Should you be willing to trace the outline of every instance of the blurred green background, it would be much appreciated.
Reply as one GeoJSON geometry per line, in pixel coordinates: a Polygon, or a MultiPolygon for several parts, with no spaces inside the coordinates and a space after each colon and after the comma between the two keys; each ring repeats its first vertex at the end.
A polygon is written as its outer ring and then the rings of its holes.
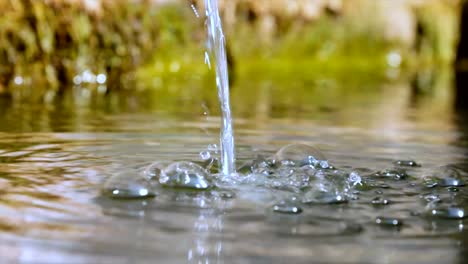
{"type": "MultiPolygon", "coordinates": [[[[386,1],[364,0],[225,0],[219,1],[227,39],[234,101],[243,101],[236,108],[239,113],[246,113],[266,97],[271,98],[268,103],[278,108],[299,105],[305,97],[323,110],[335,108],[333,97],[345,94],[347,99],[354,96],[358,102],[363,90],[367,94],[377,93],[384,83],[403,83],[413,87],[414,93],[425,94],[441,90],[445,101],[447,89],[451,89],[451,70],[456,55],[462,1],[458,0],[406,0],[386,1]],[[257,96],[245,96],[247,92],[257,96]]],[[[0,4],[0,95],[13,101],[45,103],[56,101],[87,101],[120,94],[136,96],[141,107],[151,107],[155,104],[176,108],[178,101],[191,98],[195,105],[202,101],[208,105],[217,105],[213,74],[204,63],[205,35],[203,1],[171,0],[2,0],[0,4]]]]}

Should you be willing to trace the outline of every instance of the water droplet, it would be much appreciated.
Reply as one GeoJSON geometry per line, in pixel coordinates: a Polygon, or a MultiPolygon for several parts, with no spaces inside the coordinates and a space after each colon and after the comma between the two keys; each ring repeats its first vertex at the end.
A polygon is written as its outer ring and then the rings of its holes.
{"type": "Polygon", "coordinates": [[[317,149],[311,146],[304,144],[292,144],[286,146],[282,148],[275,154],[274,159],[277,161],[289,160],[291,161],[300,162],[304,163],[301,165],[317,165],[307,163],[309,162],[315,163],[315,161],[325,161],[326,159],[324,155],[317,149]]]}
{"type": "Polygon", "coordinates": [[[454,207],[446,207],[448,208],[443,208],[435,209],[431,210],[430,213],[432,216],[449,219],[463,219],[467,217],[467,216],[464,211],[464,208],[454,207]]]}
{"type": "Polygon", "coordinates": [[[299,214],[303,212],[303,209],[295,204],[295,202],[287,201],[282,201],[272,206],[272,210],[277,213],[290,214],[299,214]]]}
{"type": "Polygon", "coordinates": [[[192,3],[191,7],[196,17],[199,18],[200,16],[198,11],[195,5],[193,4],[192,3]]]}
{"type": "Polygon", "coordinates": [[[348,180],[349,182],[353,187],[357,185],[362,185],[362,179],[360,175],[356,172],[351,172],[349,175],[348,180]]]}
{"type": "Polygon", "coordinates": [[[332,168],[334,167],[329,165],[328,161],[322,160],[321,162],[320,160],[319,166],[320,168],[325,169],[334,169],[332,168]]]}
{"type": "Polygon", "coordinates": [[[210,176],[207,171],[200,166],[194,163],[190,162],[175,162],[166,167],[162,172],[158,182],[163,186],[167,187],[180,188],[196,189],[203,190],[212,187],[210,176]]]}
{"type": "Polygon", "coordinates": [[[398,160],[394,162],[395,165],[403,167],[420,167],[420,165],[416,162],[413,160],[398,160]]]}
{"type": "Polygon", "coordinates": [[[211,157],[211,153],[208,151],[204,151],[200,152],[200,158],[205,161],[210,159],[211,157]]]}
{"type": "Polygon", "coordinates": [[[376,197],[370,202],[374,205],[378,206],[383,205],[387,205],[391,203],[391,201],[382,197],[376,197]]]}
{"type": "Polygon", "coordinates": [[[216,144],[210,144],[207,146],[207,150],[211,152],[217,153],[219,150],[218,145],[216,144]]]}
{"type": "Polygon", "coordinates": [[[375,219],[375,223],[381,226],[394,227],[399,227],[403,225],[403,221],[401,219],[389,217],[378,217],[375,219]]]}
{"type": "Polygon", "coordinates": [[[108,197],[115,199],[137,199],[150,198],[155,196],[155,192],[153,191],[152,186],[149,180],[140,175],[136,172],[127,171],[127,172],[119,173],[109,178],[104,184],[102,190],[102,194],[108,197]]]}

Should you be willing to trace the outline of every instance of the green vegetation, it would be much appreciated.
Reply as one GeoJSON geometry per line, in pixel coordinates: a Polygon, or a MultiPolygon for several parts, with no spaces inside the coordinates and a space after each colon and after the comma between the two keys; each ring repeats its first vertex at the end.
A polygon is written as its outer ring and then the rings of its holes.
{"type": "MultiPolygon", "coordinates": [[[[175,4],[162,6],[153,4],[151,0],[141,0],[136,4],[130,1],[104,1],[101,8],[93,10],[78,1],[60,1],[9,0],[0,2],[2,13],[0,23],[0,93],[8,93],[17,98],[36,101],[51,100],[57,94],[78,86],[95,94],[107,94],[108,90],[155,91],[162,97],[179,96],[198,94],[212,98],[212,74],[204,63],[204,22],[202,18],[197,19],[188,5],[175,4]],[[95,81],[87,82],[74,78],[85,73],[106,75],[105,86],[95,81]]],[[[456,38],[458,15],[456,6],[437,2],[418,8],[415,12],[418,24],[422,31],[417,37],[415,45],[386,40],[377,16],[364,16],[360,13],[346,12],[330,15],[324,14],[314,21],[292,20],[284,17],[280,19],[273,35],[268,37],[263,36],[259,24],[262,20],[249,18],[249,9],[243,8],[236,13],[238,19],[227,27],[229,49],[234,59],[233,78],[237,84],[259,83],[269,80],[278,84],[284,83],[286,91],[291,80],[304,83],[321,83],[326,80],[348,83],[356,79],[369,83],[376,83],[399,75],[391,72],[410,72],[421,67],[430,68],[437,63],[450,63],[454,55],[454,45],[456,38]],[[391,53],[403,59],[401,64],[390,66],[387,57],[391,53]]]]}

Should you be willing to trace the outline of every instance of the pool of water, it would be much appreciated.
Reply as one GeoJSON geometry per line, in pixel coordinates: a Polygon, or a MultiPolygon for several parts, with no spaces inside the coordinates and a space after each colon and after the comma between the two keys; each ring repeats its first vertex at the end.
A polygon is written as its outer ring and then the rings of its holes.
{"type": "Polygon", "coordinates": [[[165,188],[158,190],[155,198],[145,199],[117,200],[101,195],[102,184],[115,174],[141,170],[153,162],[195,161],[201,163],[200,153],[219,141],[219,120],[214,105],[206,107],[204,98],[174,95],[171,102],[180,105],[162,104],[154,97],[114,94],[104,98],[64,100],[44,105],[3,100],[0,109],[0,253],[3,263],[316,263],[464,263],[468,250],[466,210],[468,193],[464,184],[468,179],[468,128],[463,115],[453,110],[450,89],[445,86],[426,95],[414,95],[409,82],[382,83],[361,92],[354,90],[352,95],[321,86],[299,98],[275,96],[276,85],[267,82],[251,84],[258,87],[253,94],[258,100],[236,94],[237,87],[233,88],[233,105],[238,165],[274,155],[281,147],[293,143],[303,143],[316,146],[337,169],[358,172],[364,184],[353,191],[356,196],[345,201],[303,203],[304,194],[297,190],[267,186],[258,182],[221,190],[195,191],[165,188]],[[281,202],[295,200],[294,204],[300,211],[283,210],[281,202]],[[395,164],[399,160],[415,160],[420,166],[414,167],[395,164]]]}

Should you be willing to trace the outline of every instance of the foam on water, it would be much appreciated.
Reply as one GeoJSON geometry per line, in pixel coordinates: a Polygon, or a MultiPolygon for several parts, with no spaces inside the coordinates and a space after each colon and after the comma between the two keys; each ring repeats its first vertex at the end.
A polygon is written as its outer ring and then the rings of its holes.
{"type": "Polygon", "coordinates": [[[131,197],[136,198],[146,198],[140,194],[140,190],[145,189],[147,193],[153,196],[160,191],[166,188],[213,192],[214,197],[218,196],[228,198],[234,197],[236,192],[241,194],[242,198],[257,203],[269,203],[267,201],[277,201],[271,208],[275,212],[296,214],[302,212],[301,204],[338,204],[357,199],[357,190],[362,184],[362,178],[357,172],[334,168],[319,150],[311,146],[303,144],[291,144],[280,149],[276,154],[269,158],[260,157],[243,165],[239,172],[228,176],[216,172],[213,168],[219,162],[213,158],[206,160],[201,157],[202,161],[197,163],[188,161],[168,163],[155,162],[139,172],[132,173],[118,174],[110,178],[106,184],[104,195],[117,199],[131,197]],[[121,190],[116,194],[112,191],[121,190]],[[125,196],[119,195],[124,192],[125,196]]]}

